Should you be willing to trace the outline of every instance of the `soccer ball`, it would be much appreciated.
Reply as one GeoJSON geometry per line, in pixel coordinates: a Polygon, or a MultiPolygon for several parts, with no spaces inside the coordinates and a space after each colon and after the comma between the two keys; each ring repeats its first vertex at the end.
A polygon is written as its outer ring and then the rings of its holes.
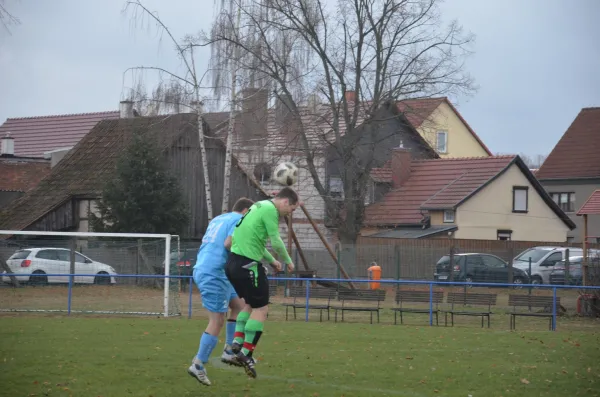
{"type": "Polygon", "coordinates": [[[288,162],[283,162],[278,164],[274,171],[272,179],[278,184],[286,186],[290,186],[296,183],[298,176],[298,169],[294,163],[288,162]]]}

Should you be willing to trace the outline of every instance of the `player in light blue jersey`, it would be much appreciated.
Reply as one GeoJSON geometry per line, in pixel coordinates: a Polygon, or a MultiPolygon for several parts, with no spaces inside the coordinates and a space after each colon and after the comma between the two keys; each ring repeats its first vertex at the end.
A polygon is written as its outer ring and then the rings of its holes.
{"type": "Polygon", "coordinates": [[[231,345],[235,330],[237,314],[243,309],[245,304],[243,299],[239,298],[226,276],[224,267],[229,255],[228,251],[231,245],[231,237],[238,221],[243,217],[254,202],[246,198],[240,198],[233,206],[232,212],[223,214],[216,217],[210,222],[202,240],[193,272],[193,279],[200,292],[203,306],[209,312],[209,323],[200,340],[199,349],[187,372],[201,383],[207,386],[211,384],[206,372],[205,365],[218,342],[218,336],[225,323],[225,319],[229,308],[232,308],[226,328],[226,343],[221,357],[222,361],[232,365],[239,365],[231,351],[231,345]]]}

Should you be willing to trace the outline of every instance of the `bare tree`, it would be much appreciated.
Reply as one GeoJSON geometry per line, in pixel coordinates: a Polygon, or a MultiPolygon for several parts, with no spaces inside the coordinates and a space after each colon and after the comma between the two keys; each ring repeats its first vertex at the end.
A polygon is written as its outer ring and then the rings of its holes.
{"type": "Polygon", "coordinates": [[[8,10],[5,5],[6,1],[4,0],[0,0],[0,23],[7,31],[10,35],[11,32],[9,27],[13,25],[20,25],[20,20],[12,14],[8,10]]]}
{"type": "MultiPolygon", "coordinates": [[[[236,100],[238,80],[237,76],[240,53],[239,47],[234,46],[227,42],[214,42],[212,48],[213,56],[211,60],[214,64],[209,69],[213,78],[213,90],[219,101],[224,90],[227,86],[224,80],[224,71],[229,70],[230,74],[229,88],[230,94],[230,110],[226,140],[226,145],[223,190],[222,213],[228,212],[229,207],[230,193],[231,166],[233,143],[234,139],[236,111],[236,100]]],[[[222,10],[222,14],[226,19],[230,16],[235,16],[236,21],[233,27],[235,30],[234,35],[237,35],[240,28],[241,10],[233,1],[215,0],[215,6],[217,6],[217,11],[222,10]]],[[[221,13],[217,13],[218,18],[221,13]]]]}
{"type": "Polygon", "coordinates": [[[471,77],[465,72],[464,63],[474,36],[464,33],[456,21],[443,28],[437,0],[230,0],[241,12],[241,29],[235,28],[233,15],[219,17],[210,33],[202,37],[201,45],[223,42],[240,49],[240,74],[249,80],[260,76],[289,110],[298,129],[298,140],[315,187],[324,201],[328,212],[337,222],[338,236],[343,244],[354,244],[360,232],[365,208],[365,199],[371,169],[375,163],[372,138],[364,144],[363,137],[375,136],[377,127],[374,122],[382,107],[398,100],[457,94],[469,94],[475,90],[471,77]],[[340,208],[329,194],[329,188],[319,175],[317,160],[323,146],[331,145],[342,163],[341,174],[344,195],[343,204],[340,208]],[[314,117],[307,117],[306,100],[318,95],[323,101],[314,117]],[[319,131],[320,139],[315,140],[315,125],[308,120],[321,120],[316,124],[327,126],[319,131]]]}
{"type": "Polygon", "coordinates": [[[212,201],[205,141],[205,135],[203,117],[203,104],[200,93],[202,76],[199,75],[196,69],[194,54],[194,45],[186,37],[181,44],[174,37],[169,29],[160,19],[157,14],[151,11],[138,0],[126,1],[124,12],[131,10],[133,15],[132,20],[136,22],[142,21],[146,18],[153,22],[162,33],[165,33],[174,45],[180,58],[185,66],[185,74],[181,76],[159,67],[143,66],[132,68],[129,70],[152,70],[168,76],[171,82],[166,89],[157,86],[158,93],[163,94],[162,102],[173,105],[173,99],[180,100],[183,95],[184,97],[185,89],[171,89],[177,85],[190,88],[193,101],[192,105],[197,116],[199,142],[201,153],[204,179],[207,213],[209,222],[213,217],[212,201]]]}

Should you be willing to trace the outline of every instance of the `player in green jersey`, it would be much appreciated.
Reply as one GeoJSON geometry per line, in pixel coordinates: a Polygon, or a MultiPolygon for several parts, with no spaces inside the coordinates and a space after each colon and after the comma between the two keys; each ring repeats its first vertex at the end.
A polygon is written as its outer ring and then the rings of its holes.
{"type": "Polygon", "coordinates": [[[251,206],[246,215],[238,222],[232,237],[231,253],[226,266],[226,274],[239,297],[244,299],[246,305],[237,318],[232,350],[236,355],[238,362],[243,365],[247,374],[252,377],[256,377],[255,363],[252,354],[262,334],[264,323],[267,317],[269,298],[269,288],[266,272],[260,261],[265,260],[277,271],[281,271],[282,265],[271,256],[265,248],[268,238],[273,249],[286,265],[289,272],[294,271],[294,266],[279,233],[279,217],[291,214],[299,204],[298,194],[292,188],[284,187],[273,199],[260,201],[251,206]]]}

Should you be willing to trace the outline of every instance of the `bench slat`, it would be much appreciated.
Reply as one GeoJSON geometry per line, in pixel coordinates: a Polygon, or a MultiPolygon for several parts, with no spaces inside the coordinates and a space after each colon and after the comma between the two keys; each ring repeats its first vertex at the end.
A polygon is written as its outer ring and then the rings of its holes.
{"type": "MultiPolygon", "coordinates": [[[[553,305],[553,297],[549,296],[520,295],[509,295],[509,306],[522,307],[545,307],[553,305]]],[[[556,297],[556,306],[559,307],[560,305],[560,297],[556,297]]]]}
{"type": "MultiPolygon", "coordinates": [[[[417,303],[430,303],[430,293],[427,291],[419,291],[397,290],[395,298],[396,303],[404,302],[417,303]]],[[[443,292],[439,291],[433,291],[433,303],[439,303],[443,302],[443,292]]]]}

